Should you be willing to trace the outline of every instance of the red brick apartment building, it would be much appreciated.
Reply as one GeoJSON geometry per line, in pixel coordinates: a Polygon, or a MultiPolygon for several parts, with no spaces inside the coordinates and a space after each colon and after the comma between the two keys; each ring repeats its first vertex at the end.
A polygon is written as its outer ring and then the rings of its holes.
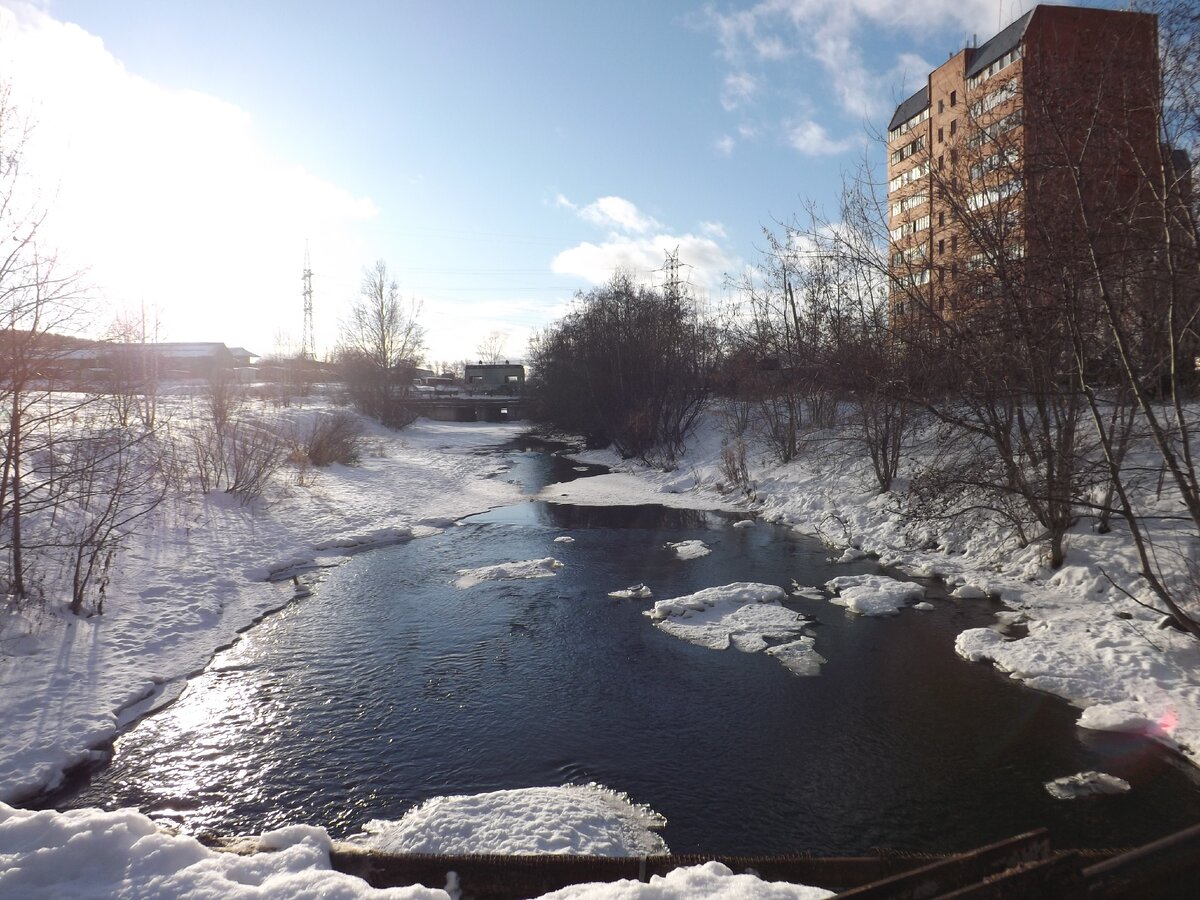
{"type": "Polygon", "coordinates": [[[1111,245],[1112,259],[1127,258],[1131,229],[1117,227],[1136,220],[1147,196],[1148,174],[1165,169],[1157,128],[1160,86],[1156,16],[1132,12],[1040,5],[979,46],[965,47],[927,75],[926,85],[898,106],[888,126],[891,307],[895,323],[954,320],[995,289],[997,270],[1005,270],[1032,287],[1062,279],[1066,255],[1085,237],[1104,254],[1105,241],[1111,245]]]}

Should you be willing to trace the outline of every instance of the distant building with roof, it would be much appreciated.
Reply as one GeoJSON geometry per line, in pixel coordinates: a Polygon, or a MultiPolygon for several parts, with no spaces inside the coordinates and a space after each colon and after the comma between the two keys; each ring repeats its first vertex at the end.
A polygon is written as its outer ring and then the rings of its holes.
{"type": "Polygon", "coordinates": [[[465,364],[464,369],[464,382],[469,393],[480,393],[492,395],[518,395],[523,392],[525,381],[525,369],[523,365],[511,363],[507,360],[502,363],[489,363],[465,364]]]}
{"type": "Polygon", "coordinates": [[[110,379],[133,377],[170,381],[210,380],[226,371],[243,382],[253,372],[252,363],[257,355],[241,347],[231,349],[221,342],[186,342],[140,343],[96,342],[88,346],[48,352],[39,368],[45,377],[83,385],[110,379]]]}

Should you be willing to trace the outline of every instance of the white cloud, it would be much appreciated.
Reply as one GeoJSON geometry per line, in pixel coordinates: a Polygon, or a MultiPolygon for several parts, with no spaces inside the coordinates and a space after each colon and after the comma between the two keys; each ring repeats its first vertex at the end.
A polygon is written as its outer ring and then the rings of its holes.
{"type": "Polygon", "coordinates": [[[830,137],[823,126],[814,121],[809,120],[787,127],[787,142],[796,150],[807,155],[836,155],[861,146],[861,140],[854,137],[835,140],[830,137]]]}
{"type": "Polygon", "coordinates": [[[720,155],[725,156],[731,156],[735,147],[735,142],[734,138],[727,134],[722,134],[713,143],[714,150],[720,155]]]}
{"type": "Polygon", "coordinates": [[[727,231],[720,222],[706,221],[700,223],[700,231],[706,235],[716,239],[727,239],[727,231]]]}
{"type": "MultiPolygon", "coordinates": [[[[982,38],[997,31],[996,7],[993,0],[913,0],[901,4],[890,0],[763,0],[746,8],[724,11],[709,7],[705,24],[716,34],[722,58],[736,68],[723,85],[721,100],[725,105],[730,78],[745,76],[751,64],[764,65],[803,53],[819,63],[827,79],[827,90],[836,96],[843,111],[856,117],[876,117],[886,110],[899,78],[908,73],[906,63],[913,60],[912,54],[902,54],[896,65],[869,66],[858,49],[862,30],[874,28],[911,35],[960,28],[963,38],[974,32],[982,38]]],[[[915,73],[923,76],[928,67],[915,73]]],[[[756,78],[761,86],[764,75],[756,78]]]]}
{"type": "Polygon", "coordinates": [[[727,74],[724,80],[720,100],[723,107],[728,111],[732,111],[752,100],[759,88],[759,82],[752,74],[742,71],[727,74]]]}
{"type": "Polygon", "coordinates": [[[628,234],[641,234],[662,227],[658,221],[641,213],[635,204],[628,200],[617,196],[608,196],[602,197],[583,207],[579,207],[560,193],[556,198],[556,205],[571,210],[583,220],[599,227],[628,234]]]}
{"type": "Polygon", "coordinates": [[[718,290],[726,273],[738,265],[712,236],[689,234],[682,235],[660,234],[642,238],[616,237],[601,243],[583,242],[558,254],[553,260],[551,268],[557,274],[579,277],[594,285],[606,283],[617,270],[631,271],[638,280],[661,284],[661,272],[666,254],[677,250],[687,278],[693,286],[713,293],[718,290]]]}
{"type": "Polygon", "coordinates": [[[31,6],[0,8],[0,65],[20,111],[37,124],[26,150],[29,173],[49,200],[48,232],[64,257],[90,268],[90,279],[114,308],[144,303],[162,308],[167,338],[225,340],[267,354],[281,329],[295,338],[302,331],[300,281],[306,239],[311,246],[319,341],[336,333],[336,304],[355,293],[362,263],[371,258],[358,232],[378,214],[371,200],[356,196],[269,150],[245,111],[200,92],[162,88],[126,70],[97,37],[31,6]],[[341,272],[347,283],[321,276],[328,272],[341,272]]]}

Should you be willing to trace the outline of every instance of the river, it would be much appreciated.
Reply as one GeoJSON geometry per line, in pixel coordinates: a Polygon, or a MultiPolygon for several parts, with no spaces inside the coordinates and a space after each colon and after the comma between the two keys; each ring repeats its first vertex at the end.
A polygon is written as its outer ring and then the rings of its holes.
{"type": "MultiPolygon", "coordinates": [[[[797,677],[765,654],[709,650],[662,633],[643,614],[653,601],[611,599],[607,592],[644,581],[659,600],[734,581],[819,585],[837,575],[879,571],[872,561],[833,565],[824,546],[783,527],[734,528],[732,517],[657,507],[591,508],[529,502],[467,518],[439,535],[356,555],[326,574],[315,593],[260,624],[195,678],[179,700],[120,736],[111,764],[58,806],[134,806],[198,834],[248,834],[295,821],[324,825],[336,836],[352,835],[367,819],[397,818],[429,796],[598,781],[667,817],[663,836],[674,853],[862,853],[876,847],[949,853],[1045,825],[1058,846],[1115,847],[1139,844],[1200,820],[1200,791],[1194,771],[1148,740],[1076,729],[1077,709],[953,654],[956,633],[993,622],[994,602],[934,598],[934,609],[878,619],[854,616],[826,601],[788,597],[787,605],[812,619],[817,651],[828,660],[816,677],[797,677]],[[1053,800],[1042,787],[1046,780],[1096,768],[1131,781],[1129,794],[1069,801],[1053,800]],[[455,587],[459,569],[553,556],[564,564],[553,577],[455,587]],[[704,540],[711,554],[680,561],[663,545],[686,539],[704,540]]],[[[533,447],[503,449],[512,466],[503,475],[533,492],[546,483],[598,472],[533,447]]]]}

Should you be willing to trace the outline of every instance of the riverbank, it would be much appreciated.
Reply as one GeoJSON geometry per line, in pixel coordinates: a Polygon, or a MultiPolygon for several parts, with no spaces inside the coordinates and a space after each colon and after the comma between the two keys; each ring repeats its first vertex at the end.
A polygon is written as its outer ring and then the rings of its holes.
{"type": "MultiPolygon", "coordinates": [[[[906,456],[894,492],[878,493],[867,459],[836,430],[811,435],[802,454],[787,464],[775,464],[765,447],[747,438],[748,486],[730,485],[722,455],[727,444],[717,415],[709,413],[670,472],[620,458],[610,450],[581,452],[578,460],[609,466],[615,474],[546,489],[540,498],[552,502],[608,504],[687,501],[686,495],[708,495],[712,504],[731,505],[826,541],[833,556],[873,554],[884,564],[914,575],[943,577],[960,603],[986,595],[998,597],[1009,609],[995,629],[972,629],[959,636],[956,649],[963,658],[992,665],[1034,688],[1060,696],[1080,708],[1079,727],[1150,735],[1200,765],[1200,643],[1172,628],[1159,628],[1162,616],[1133,601],[1124,591],[1149,601],[1139,582],[1133,542],[1119,521],[1108,534],[1096,533],[1092,520],[1082,519],[1069,535],[1066,564],[1055,571],[1048,566],[1044,547],[1036,542],[1022,548],[1000,523],[979,511],[947,520],[914,523],[899,512],[901,494],[921,460],[919,452],[906,456]],[[999,626],[1023,624],[1026,636],[1014,641],[999,626]]],[[[1163,563],[1172,578],[1187,579],[1195,542],[1166,519],[1151,526],[1163,563]]],[[[1157,506],[1164,516],[1172,514],[1172,497],[1164,493],[1157,506]]]]}
{"type": "MultiPolygon", "coordinates": [[[[176,695],[189,676],[202,670],[215,653],[264,616],[291,601],[297,589],[290,579],[268,582],[270,572],[335,564],[342,555],[373,543],[392,542],[431,533],[458,518],[515,500],[520,491],[502,479],[499,459],[474,451],[506,442],[526,429],[520,424],[452,424],[421,421],[399,433],[368,423],[361,463],[283,474],[262,499],[244,507],[234,497],[216,492],[172,504],[119,555],[109,587],[103,616],[74,617],[48,577],[46,599],[0,615],[0,800],[14,803],[55,787],[70,769],[103,758],[105,744],[127,723],[176,695]]],[[[319,407],[289,413],[298,422],[314,414],[319,407]]],[[[303,576],[306,581],[320,578],[319,570],[303,576]]]]}

